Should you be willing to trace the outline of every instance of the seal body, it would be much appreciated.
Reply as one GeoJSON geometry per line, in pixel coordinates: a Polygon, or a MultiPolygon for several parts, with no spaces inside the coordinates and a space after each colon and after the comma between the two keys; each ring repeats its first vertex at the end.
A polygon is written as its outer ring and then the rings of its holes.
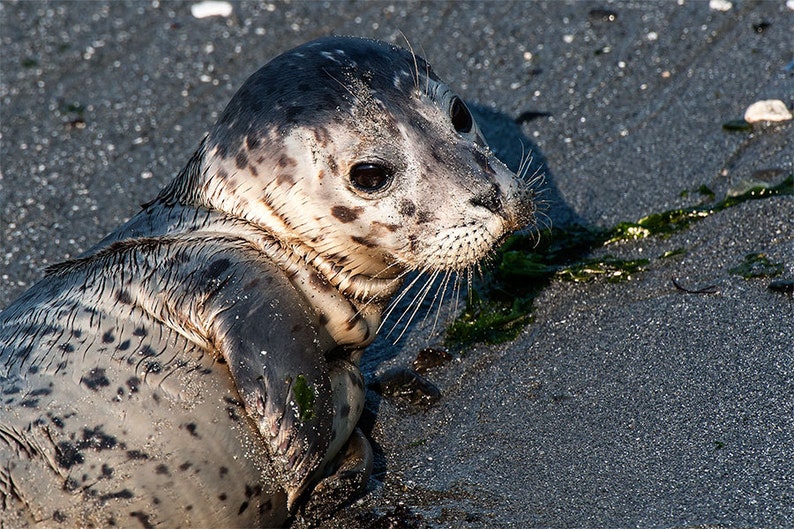
{"type": "Polygon", "coordinates": [[[363,349],[374,339],[385,306],[410,271],[435,275],[474,267],[506,234],[533,221],[533,190],[492,155],[467,108],[419,57],[379,41],[335,37],[313,41],[272,60],[244,83],[180,175],[140,212],[80,257],[50,268],[43,279],[0,313],[0,501],[5,522],[13,525],[246,527],[283,525],[295,514],[319,521],[366,485],[372,465],[372,450],[356,426],[364,404],[364,382],[357,365],[363,349]]]}

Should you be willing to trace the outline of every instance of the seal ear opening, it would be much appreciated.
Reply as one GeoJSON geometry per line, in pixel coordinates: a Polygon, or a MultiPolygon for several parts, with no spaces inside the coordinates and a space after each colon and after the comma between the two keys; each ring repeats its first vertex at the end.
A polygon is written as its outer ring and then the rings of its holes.
{"type": "Polygon", "coordinates": [[[449,113],[454,127],[457,132],[464,134],[471,132],[474,123],[473,118],[470,112],[463,101],[459,97],[455,96],[451,101],[449,113]]]}

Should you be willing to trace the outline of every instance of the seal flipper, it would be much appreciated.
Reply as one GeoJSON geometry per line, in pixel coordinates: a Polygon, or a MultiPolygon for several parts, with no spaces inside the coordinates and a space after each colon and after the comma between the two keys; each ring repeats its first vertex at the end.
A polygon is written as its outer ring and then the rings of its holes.
{"type": "Polygon", "coordinates": [[[364,491],[371,475],[374,462],[374,456],[371,445],[360,429],[356,427],[347,442],[343,451],[338,454],[332,464],[334,472],[321,480],[313,490],[307,503],[302,510],[302,515],[309,520],[320,522],[330,517],[340,506],[339,497],[350,499],[364,491]]]}
{"type": "Polygon", "coordinates": [[[293,510],[296,501],[307,488],[327,457],[333,434],[333,399],[328,365],[320,345],[328,338],[319,336],[296,291],[286,279],[269,281],[266,288],[247,289],[239,278],[255,276],[271,279],[279,276],[271,270],[263,276],[261,270],[233,270],[231,266],[222,289],[213,296],[217,302],[215,344],[227,361],[231,374],[248,413],[256,423],[267,445],[277,471],[288,494],[289,509],[293,510]],[[284,332],[286,324],[290,326],[290,332],[284,332]]]}

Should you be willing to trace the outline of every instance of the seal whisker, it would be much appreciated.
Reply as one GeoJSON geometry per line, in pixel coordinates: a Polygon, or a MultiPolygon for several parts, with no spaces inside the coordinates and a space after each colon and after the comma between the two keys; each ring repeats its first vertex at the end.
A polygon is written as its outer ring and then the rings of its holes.
{"type": "Polygon", "coordinates": [[[456,273],[452,270],[449,269],[445,271],[444,276],[434,297],[433,302],[428,312],[428,316],[432,311],[432,307],[438,300],[438,306],[435,312],[435,316],[432,328],[430,333],[432,336],[435,332],[440,316],[443,305],[443,299],[446,293],[451,277],[456,273]]]}
{"type": "Polygon", "coordinates": [[[393,342],[394,345],[399,341],[410,326],[414,318],[436,280],[440,271],[439,269],[435,269],[420,290],[394,325],[387,335],[387,337],[391,335],[391,333],[399,324],[411,308],[413,305],[413,310],[407,321],[404,325],[401,332],[393,342]]]}
{"type": "MultiPolygon", "coordinates": [[[[418,271],[417,275],[412,279],[408,285],[403,287],[402,291],[390,302],[382,318],[382,322],[378,328],[379,333],[385,323],[389,318],[398,305],[403,299],[409,293],[427,270],[423,269],[418,271]]],[[[396,326],[396,322],[386,336],[389,336],[396,326]]]]}
{"type": "Polygon", "coordinates": [[[414,81],[414,87],[418,92],[420,88],[420,74],[418,64],[417,56],[414,50],[412,45],[405,34],[400,30],[400,34],[405,42],[407,46],[413,61],[414,68],[414,72],[412,72],[412,76],[414,81]]]}

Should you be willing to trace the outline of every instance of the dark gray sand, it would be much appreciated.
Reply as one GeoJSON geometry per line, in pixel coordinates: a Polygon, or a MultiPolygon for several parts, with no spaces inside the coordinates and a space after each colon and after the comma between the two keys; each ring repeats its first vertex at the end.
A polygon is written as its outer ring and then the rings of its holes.
{"type": "MultiPolygon", "coordinates": [[[[712,10],[706,1],[657,2],[437,3],[346,2],[234,3],[231,17],[195,19],[188,3],[2,2],[0,10],[0,308],[40,277],[45,266],[81,252],[131,215],[179,171],[238,85],[269,58],[309,39],[332,33],[375,37],[401,44],[405,37],[476,110],[496,151],[515,168],[524,144],[545,161],[551,217],[556,226],[573,221],[604,227],[701,200],[696,190],[705,183],[719,198],[745,181],[778,182],[794,171],[793,122],[755,126],[752,131],[727,132],[721,124],[742,117],[746,106],[759,99],[781,99],[791,109],[793,101],[794,8],[783,1],[734,1],[729,11],[712,10]]],[[[784,265],[783,278],[794,278],[794,198],[788,196],[745,203],[714,215],[673,236],[619,243],[596,252],[651,260],[647,270],[620,284],[551,282],[536,301],[532,321],[515,341],[499,346],[476,345],[455,352],[453,361],[426,374],[443,396],[430,408],[413,408],[370,393],[366,424],[378,456],[368,495],[341,512],[332,527],[585,528],[794,527],[794,301],[789,294],[769,291],[769,279],[745,279],[728,272],[752,252],[784,265]],[[715,294],[688,294],[673,287],[672,276],[690,290],[715,285],[715,294]],[[660,260],[662,252],[684,247],[686,255],[660,260]]],[[[363,368],[370,381],[391,367],[407,367],[422,347],[441,344],[450,310],[434,330],[432,320],[416,326],[395,346],[383,339],[367,355],[363,368]]]]}

